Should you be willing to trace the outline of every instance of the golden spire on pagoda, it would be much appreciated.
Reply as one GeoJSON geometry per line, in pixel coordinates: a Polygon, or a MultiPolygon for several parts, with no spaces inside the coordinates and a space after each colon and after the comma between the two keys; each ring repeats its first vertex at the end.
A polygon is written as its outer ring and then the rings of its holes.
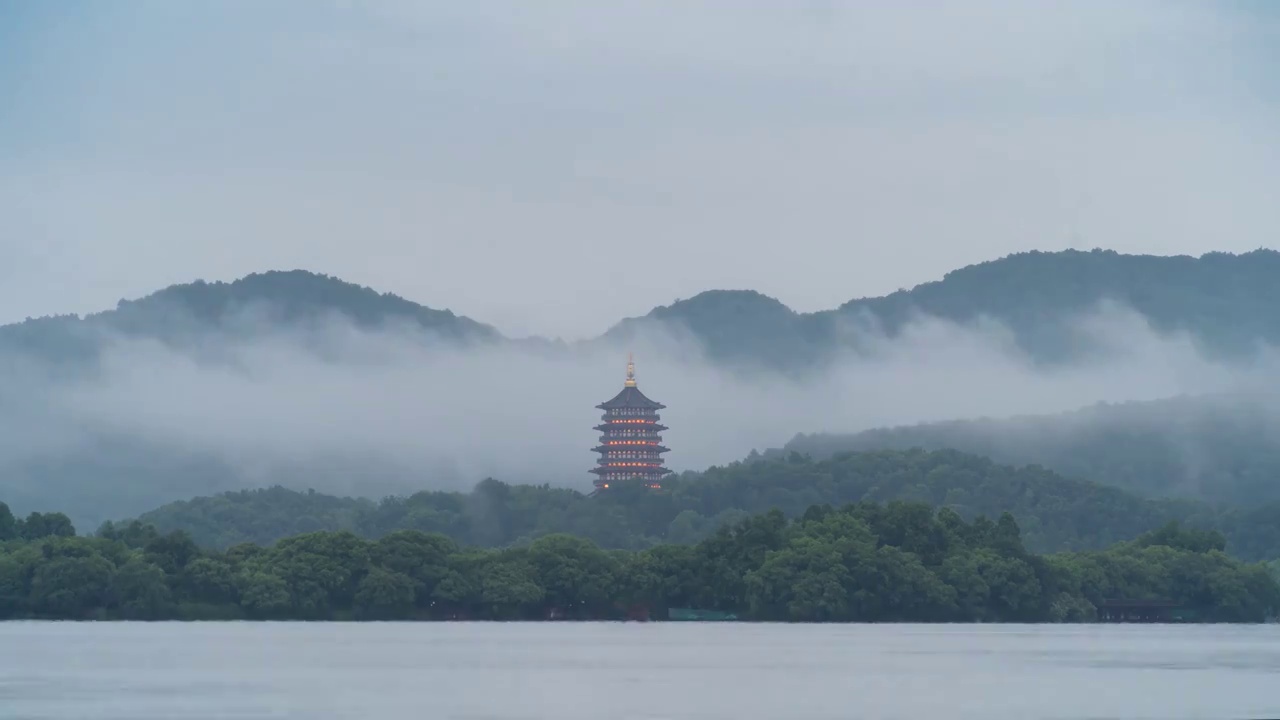
{"type": "Polygon", "coordinates": [[[628,357],[627,372],[626,376],[625,387],[636,387],[634,362],[632,353],[628,353],[628,357]]]}

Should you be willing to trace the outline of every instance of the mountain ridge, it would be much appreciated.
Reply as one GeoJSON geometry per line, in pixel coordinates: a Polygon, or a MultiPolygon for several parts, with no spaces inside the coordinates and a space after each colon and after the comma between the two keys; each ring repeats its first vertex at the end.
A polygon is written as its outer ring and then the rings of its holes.
{"type": "MultiPolygon", "coordinates": [[[[546,354],[553,364],[593,342],[619,344],[651,327],[681,327],[719,371],[752,368],[800,375],[858,348],[864,337],[846,330],[868,314],[883,334],[901,330],[914,314],[937,311],[945,321],[974,322],[989,316],[1008,324],[1027,354],[1044,362],[1069,362],[1075,341],[1066,321],[1081,308],[1115,294],[1149,310],[1157,327],[1186,328],[1219,353],[1246,350],[1250,344],[1280,342],[1280,285],[1271,282],[1273,268],[1280,277],[1280,253],[1268,249],[1239,255],[1212,253],[1199,257],[1124,256],[1101,250],[1019,254],[952,272],[942,280],[880,298],[853,300],[833,310],[797,314],[778,299],[750,290],[711,290],[623,321],[595,339],[578,344],[540,339],[512,339],[479,321],[304,269],[255,273],[231,282],[196,282],[173,286],[88,316],[53,316],[0,327],[0,360],[18,366],[6,349],[43,362],[50,376],[90,373],[113,335],[159,341],[192,352],[165,357],[232,363],[219,354],[221,340],[326,326],[330,317],[344,317],[358,328],[409,327],[431,341],[460,344],[500,344],[546,354]]],[[[75,495],[85,518],[105,513],[117,518],[169,499],[265,483],[242,458],[194,453],[190,442],[126,435],[108,414],[96,415],[98,425],[87,429],[76,415],[46,419],[48,386],[33,385],[27,372],[0,374],[0,440],[8,434],[10,451],[0,447],[0,485],[29,510],[65,506],[49,498],[75,495]],[[82,433],[87,439],[70,449],[23,450],[14,438],[55,438],[61,433],[82,433]]],[[[273,464],[269,481],[297,487],[361,487],[372,493],[388,492],[387,486],[422,487],[421,477],[448,472],[433,467],[361,466],[357,483],[346,466],[332,478],[320,477],[312,462],[273,464]],[[388,483],[374,490],[371,477],[388,483]]],[[[319,360],[329,362],[328,350],[353,343],[344,335],[315,342],[319,360]]],[[[149,392],[151,376],[142,376],[123,393],[149,392]]],[[[1256,456],[1266,457],[1280,442],[1255,442],[1256,456]]],[[[1093,472],[1066,467],[1066,475],[1100,481],[1093,472]]],[[[1043,457],[1001,457],[1016,464],[1045,463],[1043,457]]],[[[176,416],[204,422],[199,407],[188,413],[184,407],[176,416]]],[[[1172,456],[1170,447],[1152,441],[1149,452],[1172,456]]],[[[113,360],[126,369],[136,356],[125,352],[113,360]]],[[[1238,485],[1231,500],[1236,503],[1252,481],[1238,485]]],[[[546,483],[560,478],[529,476],[520,480],[546,483]]],[[[794,431],[810,424],[802,417],[785,430],[794,431]]],[[[475,482],[471,475],[449,478],[448,483],[475,482]]],[[[359,393],[364,380],[357,376],[350,391],[359,393]]]]}
{"type": "Polygon", "coordinates": [[[595,337],[569,343],[540,336],[512,338],[481,321],[320,273],[303,270],[268,270],[225,282],[196,281],[168,286],[142,297],[118,302],[115,308],[84,315],[46,316],[0,326],[0,346],[39,351],[46,356],[91,353],[94,335],[112,332],[174,339],[182,322],[194,320],[219,329],[255,307],[276,324],[315,322],[327,315],[344,317],[360,328],[374,328],[392,321],[409,323],[451,342],[494,342],[556,347],[630,341],[651,327],[675,328],[698,341],[709,358],[731,366],[804,371],[849,350],[859,351],[866,336],[895,335],[922,315],[964,324],[992,318],[1010,328],[1019,347],[1033,358],[1051,362],[1073,359],[1085,344],[1069,321],[1105,301],[1115,301],[1138,312],[1160,332],[1186,331],[1209,353],[1232,355],[1256,351],[1259,343],[1280,343],[1280,284],[1270,280],[1280,275],[1280,252],[1264,248],[1240,254],[1212,252],[1197,256],[1132,255],[1097,249],[1018,253],[952,270],[941,278],[881,296],[854,298],[835,308],[806,313],[793,310],[778,299],[751,289],[712,289],[656,307],[644,315],[623,318],[595,337]]]}

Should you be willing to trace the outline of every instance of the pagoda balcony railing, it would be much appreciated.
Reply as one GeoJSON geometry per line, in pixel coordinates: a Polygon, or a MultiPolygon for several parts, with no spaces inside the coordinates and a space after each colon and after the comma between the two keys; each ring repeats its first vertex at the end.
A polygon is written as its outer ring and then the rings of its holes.
{"type": "Polygon", "coordinates": [[[604,414],[607,417],[617,417],[621,418],[632,417],[642,417],[656,414],[658,410],[663,409],[662,407],[634,407],[630,408],[607,408],[604,414]]]}
{"type": "Polygon", "coordinates": [[[617,462],[599,466],[590,471],[598,474],[602,473],[606,474],[615,473],[621,474],[634,473],[670,472],[669,469],[659,464],[653,463],[636,462],[617,462]]]}

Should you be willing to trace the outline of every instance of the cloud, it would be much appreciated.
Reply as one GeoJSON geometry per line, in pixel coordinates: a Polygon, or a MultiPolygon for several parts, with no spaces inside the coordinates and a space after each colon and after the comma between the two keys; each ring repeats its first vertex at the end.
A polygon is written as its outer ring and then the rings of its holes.
{"type": "MultiPolygon", "coordinates": [[[[944,271],[1018,250],[1078,246],[1164,254],[1251,249],[1273,242],[1280,218],[1274,77],[1275,16],[1220,3],[979,1],[919,3],[754,2],[316,3],[122,4],[81,18],[63,6],[24,14],[0,79],[14,94],[0,125],[0,319],[99,309],[170,283],[302,266],[492,322],[507,332],[592,337],[616,320],[710,288],[752,288],[808,311],[938,278],[944,271]]],[[[124,338],[114,340],[98,375],[77,385],[49,384],[37,368],[7,374],[0,397],[0,453],[10,458],[91,446],[102,429],[214,455],[241,474],[214,482],[269,482],[277,465],[344,464],[320,479],[345,492],[468,485],[482,475],[586,485],[597,403],[616,391],[624,350],[640,351],[642,388],[669,406],[671,464],[696,469],[778,443],[799,431],[838,431],[920,420],[1067,409],[1098,400],[1143,399],[1249,383],[1263,367],[1233,368],[1202,359],[1184,338],[1160,336],[1124,309],[1101,309],[1080,331],[1110,350],[1069,368],[1036,368],[1013,350],[998,325],[956,326],[923,317],[897,339],[864,337],[868,355],[845,358],[809,380],[723,374],[679,333],[655,335],[639,348],[593,346],[528,354],[501,347],[465,354],[434,350],[402,333],[362,334],[337,324],[306,336],[227,339],[215,357],[124,338]]]]}
{"type": "Polygon", "coordinates": [[[765,372],[729,372],[708,361],[687,335],[673,328],[649,328],[627,348],[593,344],[533,349],[501,344],[463,350],[434,343],[401,328],[367,333],[336,321],[295,332],[211,337],[185,350],[142,339],[114,338],[95,373],[70,383],[46,380],[6,389],[9,396],[41,400],[40,422],[4,411],[8,477],[30,461],[70,455],[87,458],[80,474],[55,475],[42,489],[45,507],[97,497],[118,515],[135,513],[163,502],[221,490],[275,484],[371,497],[429,489],[466,489],[487,475],[514,482],[589,488],[599,404],[620,389],[626,349],[637,351],[640,388],[666,405],[668,464],[679,472],[742,459],[750,450],[776,447],[798,432],[844,432],[923,421],[1064,411],[1102,401],[1149,400],[1185,393],[1219,393],[1262,386],[1277,364],[1268,354],[1247,365],[1223,365],[1201,357],[1187,337],[1158,335],[1140,315],[1105,304],[1079,319],[1079,332],[1096,350],[1078,364],[1045,368],[1017,352],[1006,329],[990,320],[963,325],[921,316],[892,339],[854,327],[863,350],[802,379],[765,372]],[[175,460],[164,473],[105,459],[100,433],[169,455],[215,460],[226,472],[185,475],[175,460]],[[93,470],[96,457],[115,473],[108,480],[93,470]],[[31,439],[57,437],[59,446],[23,445],[31,439]]]}

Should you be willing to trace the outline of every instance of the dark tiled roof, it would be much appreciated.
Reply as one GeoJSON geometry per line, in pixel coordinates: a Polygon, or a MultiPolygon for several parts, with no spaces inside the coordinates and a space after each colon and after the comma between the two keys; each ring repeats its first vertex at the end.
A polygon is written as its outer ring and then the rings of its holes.
{"type": "Polygon", "coordinates": [[[666,407],[662,404],[649,399],[634,386],[627,386],[609,401],[596,406],[600,409],[627,408],[662,409],[666,407]]]}

